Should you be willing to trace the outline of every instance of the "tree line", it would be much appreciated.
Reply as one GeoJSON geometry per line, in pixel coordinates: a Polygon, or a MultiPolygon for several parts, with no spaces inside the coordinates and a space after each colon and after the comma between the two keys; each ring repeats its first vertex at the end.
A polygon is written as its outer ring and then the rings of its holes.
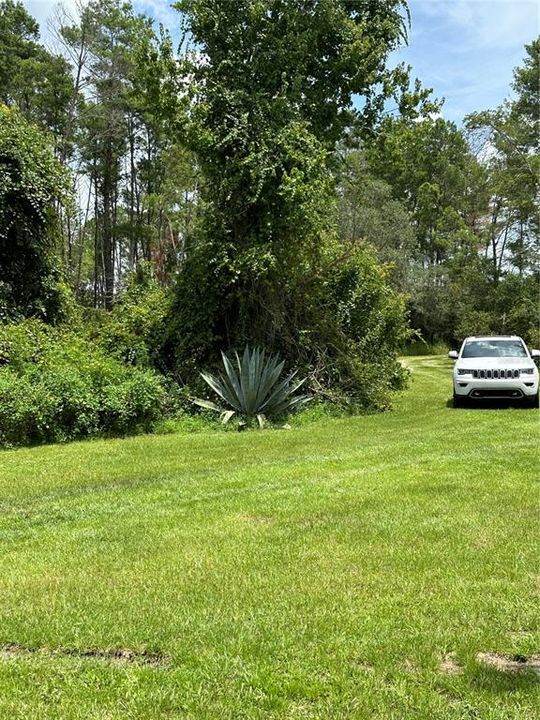
{"type": "Polygon", "coordinates": [[[189,383],[200,365],[217,359],[219,350],[249,342],[273,348],[310,369],[319,386],[374,387],[377,366],[415,336],[428,343],[455,342],[468,333],[519,332],[532,342],[539,334],[538,121],[539,39],[525,47],[523,64],[515,70],[511,98],[499,107],[470,114],[460,128],[444,118],[444,107],[404,66],[390,67],[389,54],[407,41],[408,9],[401,0],[350,3],[346,0],[238,0],[179,0],[177,28],[164,28],[120,0],[90,0],[73,15],[60,8],[53,19],[54,51],[41,44],[38,24],[17,0],[0,0],[0,24],[0,173],[3,204],[0,289],[4,318],[31,315],[53,320],[53,289],[62,286],[81,307],[111,311],[120,302],[134,272],[144,268],[169,295],[171,305],[160,334],[158,367],[189,383]],[[14,160],[5,150],[16,138],[28,148],[49,147],[58,165],[46,175],[55,181],[42,231],[48,261],[39,269],[39,228],[22,234],[24,208],[19,207],[18,235],[6,230],[14,211],[12,162],[25,164],[23,151],[14,160]],[[25,264],[31,256],[37,263],[31,272],[25,264]]]}

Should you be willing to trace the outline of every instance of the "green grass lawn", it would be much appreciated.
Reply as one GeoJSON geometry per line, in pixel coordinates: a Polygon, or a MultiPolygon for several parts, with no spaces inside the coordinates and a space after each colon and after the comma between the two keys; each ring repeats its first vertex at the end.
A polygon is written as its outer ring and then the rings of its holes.
{"type": "Polygon", "coordinates": [[[344,419],[328,419],[282,431],[151,436],[0,452],[0,717],[15,720],[91,718],[282,719],[306,718],[531,720],[540,717],[540,684],[534,672],[506,673],[483,665],[476,657],[481,651],[528,655],[540,652],[540,545],[538,411],[514,408],[453,410],[449,405],[451,364],[439,358],[407,358],[413,370],[411,384],[391,413],[344,419]],[[107,654],[122,650],[160,655],[161,662],[147,662],[143,654],[119,663],[107,654]]]}

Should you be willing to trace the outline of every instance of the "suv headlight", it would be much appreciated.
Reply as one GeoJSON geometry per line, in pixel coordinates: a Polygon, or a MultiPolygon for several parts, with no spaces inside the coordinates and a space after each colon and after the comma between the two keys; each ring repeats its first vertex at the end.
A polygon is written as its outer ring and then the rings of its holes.
{"type": "Polygon", "coordinates": [[[472,370],[470,369],[459,369],[458,368],[457,373],[459,376],[467,375],[471,375],[472,374],[472,370]]]}
{"type": "Polygon", "coordinates": [[[520,374],[531,375],[535,374],[534,373],[534,369],[532,368],[524,368],[520,369],[520,374]]]}

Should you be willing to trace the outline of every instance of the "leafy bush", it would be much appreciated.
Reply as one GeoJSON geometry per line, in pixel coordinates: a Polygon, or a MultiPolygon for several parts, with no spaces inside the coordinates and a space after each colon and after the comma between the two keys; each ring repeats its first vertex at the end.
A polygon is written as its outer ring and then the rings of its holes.
{"type": "Polygon", "coordinates": [[[429,343],[420,339],[418,339],[406,344],[406,346],[402,349],[400,354],[407,357],[422,356],[430,356],[445,355],[449,352],[449,347],[447,343],[440,342],[434,343],[429,343]]]}
{"type": "Polygon", "coordinates": [[[390,269],[380,266],[370,248],[360,243],[346,247],[326,237],[297,272],[281,270],[281,281],[273,278],[271,283],[258,279],[258,307],[247,310],[244,300],[235,292],[226,261],[214,258],[203,248],[182,268],[175,291],[175,297],[166,319],[166,330],[160,358],[176,377],[196,388],[199,368],[219,363],[221,347],[249,344],[273,348],[290,365],[298,368],[306,376],[310,391],[321,398],[349,407],[372,409],[383,409],[389,406],[392,391],[403,386],[407,376],[397,360],[397,353],[408,337],[404,298],[389,287],[387,277],[390,269]],[[226,315],[230,313],[234,320],[229,323],[226,315]]]}
{"type": "Polygon", "coordinates": [[[66,288],[61,285],[54,246],[58,236],[58,204],[68,201],[68,174],[55,157],[50,139],[38,128],[32,125],[16,110],[0,105],[0,322],[34,316],[56,323],[64,317],[63,302],[66,288]]]}
{"type": "Polygon", "coordinates": [[[171,295],[169,291],[160,286],[152,276],[149,265],[143,263],[138,266],[137,270],[131,277],[125,290],[111,312],[103,311],[95,311],[90,317],[90,337],[98,342],[105,351],[125,364],[148,368],[155,364],[156,350],[159,346],[163,320],[169,309],[171,295]]]}
{"type": "Polygon", "coordinates": [[[411,335],[406,322],[405,299],[388,286],[387,277],[390,268],[378,264],[371,249],[360,243],[345,249],[341,246],[334,247],[326,260],[326,266],[320,272],[322,283],[309,308],[309,317],[303,322],[306,329],[300,339],[303,353],[310,357],[310,384],[320,397],[350,409],[383,410],[390,406],[391,393],[405,386],[407,374],[397,359],[398,350],[411,335]]]}
{"type": "Polygon", "coordinates": [[[242,358],[235,352],[236,365],[222,352],[222,358],[225,372],[216,377],[208,373],[201,373],[204,380],[225,403],[227,407],[223,409],[211,401],[198,399],[193,402],[203,407],[220,412],[223,424],[225,424],[236,414],[249,420],[256,418],[261,429],[264,425],[267,417],[277,417],[294,411],[305,405],[309,398],[305,396],[294,396],[295,392],[302,386],[305,380],[295,380],[297,370],[281,379],[284,363],[276,354],[267,356],[264,349],[258,348],[251,350],[246,345],[242,358]]]}
{"type": "Polygon", "coordinates": [[[6,325],[0,324],[0,367],[8,365],[13,370],[23,374],[26,365],[36,363],[49,348],[57,334],[56,330],[45,325],[39,320],[29,319],[16,324],[6,325]]]}
{"type": "Polygon", "coordinates": [[[151,428],[152,424],[160,418],[164,397],[163,383],[153,371],[127,367],[114,358],[107,357],[99,348],[72,333],[53,330],[35,320],[29,320],[17,325],[0,326],[0,446],[8,446],[61,441],[99,435],[122,435],[151,428]]]}

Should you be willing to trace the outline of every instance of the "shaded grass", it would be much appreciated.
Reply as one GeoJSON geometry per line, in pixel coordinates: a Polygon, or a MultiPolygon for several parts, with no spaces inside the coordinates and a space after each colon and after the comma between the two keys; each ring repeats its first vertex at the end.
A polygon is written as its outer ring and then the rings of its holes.
{"type": "Polygon", "coordinates": [[[402,351],[402,355],[410,357],[413,356],[427,356],[446,355],[450,349],[446,343],[441,342],[431,343],[421,340],[417,340],[409,343],[402,351]]]}
{"type": "Polygon", "coordinates": [[[0,643],[41,650],[0,660],[0,718],[327,718],[532,720],[538,717],[540,686],[535,674],[504,674],[477,662],[479,651],[531,655],[540,649],[538,506],[538,412],[516,408],[452,410],[446,402],[451,391],[450,364],[436,357],[408,358],[413,382],[391,414],[322,420],[287,431],[150,436],[12,451],[0,453],[0,643]],[[171,658],[167,669],[132,665],[118,668],[80,654],[88,647],[106,654],[119,648],[171,658]],[[462,672],[442,672],[441,661],[451,652],[462,672]],[[71,657],[57,651],[71,648],[71,657]]]}

